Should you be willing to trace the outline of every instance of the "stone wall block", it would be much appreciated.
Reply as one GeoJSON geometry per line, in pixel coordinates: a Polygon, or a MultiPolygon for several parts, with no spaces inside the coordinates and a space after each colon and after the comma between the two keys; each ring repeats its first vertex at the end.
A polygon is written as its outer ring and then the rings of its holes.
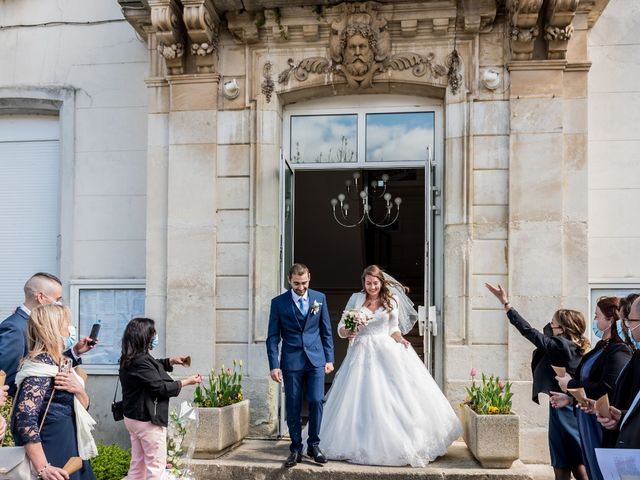
{"type": "Polygon", "coordinates": [[[533,133],[537,134],[548,133],[559,133],[563,131],[563,100],[560,98],[522,98],[515,100],[511,99],[511,132],[516,134],[533,133]]]}
{"type": "Polygon", "coordinates": [[[565,99],[563,105],[563,119],[562,126],[564,134],[586,134],[588,130],[588,103],[586,99],[565,99]]]}
{"type": "Polygon", "coordinates": [[[473,201],[474,205],[507,205],[509,196],[508,183],[509,174],[507,170],[475,170],[474,173],[473,201]]]}
{"type": "Polygon", "coordinates": [[[471,310],[470,315],[471,334],[470,339],[473,344],[481,344],[506,345],[507,341],[507,330],[510,325],[503,309],[499,308],[495,310],[479,310],[475,309],[471,310]]]}
{"type": "Polygon", "coordinates": [[[239,111],[233,110],[231,111],[221,111],[217,112],[219,124],[217,134],[217,143],[221,145],[226,144],[248,144],[250,140],[250,128],[251,114],[250,110],[245,110],[239,111]]]}
{"type": "Polygon", "coordinates": [[[488,101],[486,102],[475,102],[473,105],[473,110],[472,131],[473,135],[508,135],[510,130],[509,121],[509,112],[510,106],[508,101],[488,101]]]}
{"type": "Polygon", "coordinates": [[[512,226],[509,232],[509,268],[511,293],[535,296],[556,296],[561,294],[563,277],[562,264],[563,255],[562,246],[562,225],[558,222],[527,222],[512,226]]]}
{"type": "Polygon", "coordinates": [[[247,243],[240,244],[230,243],[218,244],[217,251],[217,271],[218,275],[249,275],[249,265],[250,261],[249,256],[249,244],[247,243]]]}
{"type": "Polygon", "coordinates": [[[249,210],[219,210],[217,215],[218,229],[218,243],[228,243],[232,242],[239,243],[247,243],[250,241],[249,226],[249,210]]]}
{"type": "Polygon", "coordinates": [[[473,207],[473,236],[477,239],[499,239],[506,240],[508,236],[508,206],[481,205],[473,207]]]}
{"type": "MultiPolygon", "coordinates": [[[[575,297],[582,296],[586,297],[588,293],[587,286],[589,281],[588,268],[588,230],[587,222],[566,222],[563,227],[563,269],[564,281],[563,296],[571,296],[575,297]]],[[[636,235],[640,238],[640,226],[636,228],[636,235]]],[[[637,195],[639,200],[640,200],[640,195],[637,195]]]]}
{"type": "Polygon", "coordinates": [[[250,172],[250,145],[246,145],[222,145],[218,146],[217,171],[219,177],[236,176],[249,176],[250,172]]]}
{"type": "Polygon", "coordinates": [[[473,165],[474,169],[507,169],[509,166],[509,135],[496,135],[494,136],[473,136],[473,165]]]}
{"type": "Polygon", "coordinates": [[[176,83],[171,84],[171,112],[182,111],[191,111],[210,110],[214,111],[218,108],[217,99],[219,85],[217,81],[210,82],[176,83]]]}
{"type": "Polygon", "coordinates": [[[215,144],[217,127],[217,120],[216,111],[174,111],[169,114],[170,121],[169,134],[169,140],[171,145],[189,144],[215,144]]]}
{"type": "Polygon", "coordinates": [[[554,134],[521,134],[512,136],[511,143],[511,159],[509,183],[510,191],[510,221],[559,221],[562,217],[562,168],[563,136],[554,134]]]}
{"type": "Polygon", "coordinates": [[[471,268],[474,275],[481,274],[489,274],[498,275],[507,273],[507,242],[504,240],[479,240],[475,239],[473,243],[472,250],[471,268]]]}
{"type": "Polygon", "coordinates": [[[245,276],[231,277],[225,277],[221,276],[217,278],[216,289],[216,304],[219,309],[249,309],[249,278],[245,276]]]}
{"type": "Polygon", "coordinates": [[[589,235],[589,274],[590,278],[611,278],[613,282],[619,282],[619,278],[637,278],[640,271],[640,256],[628,252],[636,252],[640,251],[640,238],[597,237],[594,235],[589,235]]]}
{"type": "Polygon", "coordinates": [[[486,274],[474,273],[471,279],[470,288],[470,304],[471,308],[484,309],[493,309],[496,307],[497,301],[493,295],[485,288],[485,283],[490,283],[494,285],[499,284],[506,287],[508,280],[507,274],[486,274]]]}
{"type": "Polygon", "coordinates": [[[553,70],[547,69],[542,69],[538,70],[512,70],[510,73],[511,84],[510,89],[512,101],[519,98],[520,99],[533,98],[542,100],[554,97],[562,98],[563,88],[563,78],[564,72],[560,69],[553,70]]]}
{"type": "Polygon", "coordinates": [[[445,154],[446,158],[445,179],[445,184],[447,187],[444,191],[445,200],[444,221],[446,225],[461,224],[465,222],[465,212],[466,208],[464,190],[469,188],[465,183],[465,152],[463,148],[463,138],[447,138],[445,142],[445,154]]]}
{"type": "Polygon", "coordinates": [[[218,188],[216,190],[217,200],[217,205],[219,209],[249,209],[249,191],[250,185],[249,178],[243,177],[233,177],[231,178],[226,178],[218,184],[218,188]]]}
{"type": "Polygon", "coordinates": [[[245,343],[249,341],[249,327],[250,325],[249,310],[222,310],[218,309],[216,312],[216,339],[218,343],[245,343]]]}
{"type": "Polygon", "coordinates": [[[268,110],[257,112],[258,121],[257,124],[257,129],[258,141],[263,144],[280,145],[281,141],[282,118],[279,112],[268,110]]]}

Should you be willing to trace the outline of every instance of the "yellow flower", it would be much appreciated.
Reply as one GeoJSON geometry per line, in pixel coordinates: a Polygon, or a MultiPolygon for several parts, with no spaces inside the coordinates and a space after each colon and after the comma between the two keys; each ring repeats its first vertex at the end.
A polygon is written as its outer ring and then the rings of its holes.
{"type": "Polygon", "coordinates": [[[490,406],[488,409],[488,413],[491,414],[495,414],[499,413],[499,409],[498,408],[494,406],[490,406]]]}

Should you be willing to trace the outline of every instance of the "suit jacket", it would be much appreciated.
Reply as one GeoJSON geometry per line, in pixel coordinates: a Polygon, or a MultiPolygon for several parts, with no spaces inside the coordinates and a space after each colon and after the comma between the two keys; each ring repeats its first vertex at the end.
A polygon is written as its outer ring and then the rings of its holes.
{"type": "Polygon", "coordinates": [[[532,397],[533,402],[539,403],[538,393],[549,393],[549,391],[560,391],[559,386],[555,378],[556,374],[551,366],[565,367],[568,373],[573,375],[582,357],[578,346],[568,338],[543,333],[531,326],[515,309],[511,308],[507,313],[509,320],[525,338],[537,347],[533,353],[531,367],[533,376],[532,397]]]}
{"type": "Polygon", "coordinates": [[[611,395],[621,370],[628,362],[632,356],[632,352],[629,346],[623,342],[599,341],[593,349],[583,356],[582,360],[576,370],[575,376],[568,383],[568,388],[576,388],[583,387],[588,398],[596,400],[605,394],[611,395]],[[585,362],[599,351],[603,352],[594,362],[588,376],[585,380],[581,381],[581,371],[585,362]]]}
{"type": "Polygon", "coordinates": [[[177,396],[181,392],[182,383],[171,378],[167,372],[173,370],[169,359],[156,359],[146,352],[137,356],[125,367],[119,369],[119,376],[122,387],[123,414],[128,418],[167,427],[168,423],[169,398],[177,396]]]}
{"type": "Polygon", "coordinates": [[[640,402],[635,405],[633,409],[626,412],[622,419],[626,419],[624,424],[620,429],[617,439],[616,448],[635,449],[640,449],[640,402]]]}
{"type": "Polygon", "coordinates": [[[15,382],[15,377],[18,370],[21,359],[25,357],[27,353],[27,326],[28,314],[21,308],[17,308],[14,314],[13,314],[0,323],[0,369],[5,371],[7,377],[5,383],[10,386],[9,393],[13,397],[16,391],[15,382]]]}
{"type": "Polygon", "coordinates": [[[294,301],[290,290],[274,298],[271,303],[268,331],[266,346],[270,369],[280,368],[284,370],[304,370],[307,358],[314,367],[320,367],[334,361],[333,345],[330,319],[325,295],[309,288],[309,309],[304,319],[294,301]],[[320,305],[317,312],[313,313],[313,305],[316,301],[320,305]],[[280,357],[278,353],[278,344],[282,341],[280,357]]]}
{"type": "MultiPolygon", "coordinates": [[[[615,387],[609,401],[611,405],[619,409],[624,416],[631,405],[640,388],[640,350],[636,350],[631,359],[624,368],[617,379],[615,387]]],[[[608,448],[612,448],[616,445],[618,434],[618,430],[611,430],[603,429],[603,447],[608,448]]]]}

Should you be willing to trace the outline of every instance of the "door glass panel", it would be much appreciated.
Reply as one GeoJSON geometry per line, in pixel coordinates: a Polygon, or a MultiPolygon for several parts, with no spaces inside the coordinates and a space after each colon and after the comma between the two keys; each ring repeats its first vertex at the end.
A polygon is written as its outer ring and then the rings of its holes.
{"type": "Polygon", "coordinates": [[[347,115],[323,115],[291,116],[291,134],[290,155],[292,163],[357,163],[357,115],[352,113],[347,115]]]}
{"type": "Polygon", "coordinates": [[[366,162],[387,162],[424,161],[426,157],[426,147],[434,144],[434,112],[408,112],[404,113],[375,113],[366,115],[366,162]]]}

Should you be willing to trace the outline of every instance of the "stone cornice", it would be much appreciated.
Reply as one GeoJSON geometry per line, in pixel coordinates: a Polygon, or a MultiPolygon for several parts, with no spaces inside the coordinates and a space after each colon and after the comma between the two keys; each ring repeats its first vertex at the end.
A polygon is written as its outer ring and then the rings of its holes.
{"type": "Polygon", "coordinates": [[[520,71],[543,70],[565,70],[568,64],[566,60],[516,60],[508,63],[507,67],[509,71],[520,71]]]}

